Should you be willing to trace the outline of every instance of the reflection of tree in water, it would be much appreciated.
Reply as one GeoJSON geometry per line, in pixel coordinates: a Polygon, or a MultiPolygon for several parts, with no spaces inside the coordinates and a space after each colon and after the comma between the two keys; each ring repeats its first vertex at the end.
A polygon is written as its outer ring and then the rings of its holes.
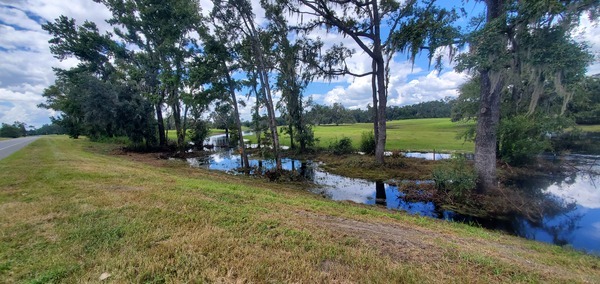
{"type": "MultiPolygon", "coordinates": [[[[503,191],[502,200],[494,199],[493,203],[507,203],[496,208],[492,203],[492,208],[478,208],[486,210],[481,211],[475,210],[469,210],[462,214],[455,211],[461,206],[456,204],[451,207],[443,203],[443,199],[436,199],[427,193],[428,185],[414,182],[404,182],[398,183],[399,197],[406,210],[410,210],[411,205],[434,200],[432,211],[427,216],[443,218],[496,230],[500,230],[531,239],[535,239],[536,235],[542,232],[548,234],[554,244],[561,245],[572,243],[575,230],[579,228],[578,224],[583,216],[575,211],[578,205],[573,202],[568,202],[548,192],[548,188],[553,185],[561,187],[566,187],[575,183],[577,178],[583,174],[579,171],[562,169],[551,174],[525,175],[513,177],[510,181],[509,185],[511,189],[503,191]]],[[[385,205],[385,191],[383,183],[377,183],[376,188],[376,203],[385,205]]]]}
{"type": "Polygon", "coordinates": [[[387,206],[386,194],[385,190],[385,186],[384,182],[380,181],[377,181],[376,184],[376,196],[375,203],[379,205],[386,206],[387,206]]]}
{"type": "MultiPolygon", "coordinates": [[[[300,175],[307,179],[307,180],[314,181],[315,179],[315,170],[314,168],[309,162],[303,161],[304,162],[300,162],[300,167],[299,171],[300,175]]],[[[292,165],[294,167],[295,167],[294,162],[293,160],[292,165]]]]}
{"type": "Polygon", "coordinates": [[[577,202],[569,202],[547,191],[551,186],[556,186],[560,188],[565,188],[575,184],[578,177],[581,178],[587,176],[594,187],[596,187],[595,181],[598,177],[596,160],[589,164],[590,161],[579,160],[573,161],[564,161],[562,166],[563,172],[541,176],[522,175],[513,179],[513,185],[524,195],[527,206],[522,210],[515,213],[521,216],[513,221],[514,227],[514,233],[527,238],[534,239],[536,234],[541,231],[547,233],[551,238],[553,243],[559,245],[565,245],[571,243],[574,237],[574,231],[579,228],[578,223],[583,218],[582,214],[576,212],[577,206],[577,202]]]}

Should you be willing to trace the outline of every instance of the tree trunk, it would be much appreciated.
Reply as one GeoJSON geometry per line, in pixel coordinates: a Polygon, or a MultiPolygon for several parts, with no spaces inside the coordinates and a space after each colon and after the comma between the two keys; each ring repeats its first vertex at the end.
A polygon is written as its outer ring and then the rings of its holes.
{"type": "Polygon", "coordinates": [[[378,97],[377,121],[378,127],[378,135],[376,138],[376,150],[375,155],[376,163],[380,164],[384,164],[384,155],[386,140],[386,114],[387,98],[385,88],[385,77],[383,65],[383,60],[381,57],[381,60],[377,60],[377,81],[378,91],[377,89],[378,97]]]}
{"type": "Polygon", "coordinates": [[[234,112],[236,124],[239,140],[240,154],[242,161],[242,167],[249,170],[249,163],[245,148],[241,122],[238,107],[237,100],[235,92],[235,86],[233,80],[228,72],[226,70],[226,74],[228,83],[229,91],[231,95],[232,103],[234,107],[234,112]]]}
{"type": "MultiPolygon", "coordinates": [[[[475,166],[478,176],[478,185],[477,189],[479,193],[483,193],[497,186],[496,165],[497,143],[497,133],[500,117],[500,100],[502,85],[498,72],[488,69],[479,70],[481,82],[480,83],[480,100],[475,142],[475,166]]],[[[487,24],[501,16],[504,4],[504,0],[486,0],[487,10],[487,24]]],[[[499,36],[499,44],[502,44],[502,37],[499,36]]],[[[493,54],[489,60],[493,62],[493,54]]]]}
{"type": "Polygon", "coordinates": [[[475,167],[478,174],[478,192],[482,193],[496,186],[496,162],[497,140],[497,132],[499,121],[500,112],[499,108],[500,96],[501,91],[498,83],[493,87],[490,78],[490,70],[480,71],[481,83],[480,102],[475,141],[475,167]]]}
{"type": "Polygon", "coordinates": [[[281,170],[282,168],[279,145],[278,133],[276,120],[270,88],[268,78],[268,74],[260,72],[261,79],[263,86],[266,90],[267,104],[266,103],[269,119],[269,123],[272,139],[273,148],[276,161],[276,166],[277,170],[281,170]]]}
{"type": "Polygon", "coordinates": [[[181,107],[179,104],[179,100],[175,99],[177,95],[176,90],[172,90],[174,91],[171,91],[171,108],[173,112],[173,120],[175,125],[177,141],[177,148],[179,149],[183,149],[184,145],[185,133],[184,135],[183,130],[181,118],[181,107]]]}
{"type": "Polygon", "coordinates": [[[183,147],[184,140],[184,136],[182,130],[181,115],[181,110],[179,105],[177,104],[173,104],[172,106],[173,114],[173,118],[175,126],[177,139],[177,148],[182,149],[183,147]]]}
{"type": "Polygon", "coordinates": [[[385,70],[381,40],[380,21],[381,23],[377,1],[373,1],[373,22],[375,23],[374,27],[373,60],[372,65],[375,65],[376,69],[372,71],[376,73],[376,77],[378,102],[377,113],[377,129],[375,159],[377,164],[384,164],[384,155],[386,140],[386,117],[387,95],[385,83],[385,70]]]}
{"type": "Polygon", "coordinates": [[[273,103],[267,69],[266,65],[264,61],[264,57],[260,43],[257,37],[257,32],[253,20],[244,18],[246,24],[250,30],[252,43],[255,54],[258,61],[258,73],[260,81],[266,97],[266,104],[269,121],[269,125],[271,133],[273,147],[277,170],[281,170],[282,166],[279,147],[280,147],[277,127],[276,116],[273,103]]]}
{"type": "Polygon", "coordinates": [[[293,126],[291,124],[288,126],[289,128],[290,141],[291,145],[290,148],[293,149],[295,149],[293,134],[293,126]]]}
{"type": "Polygon", "coordinates": [[[300,138],[299,142],[300,146],[300,153],[305,153],[306,151],[306,145],[307,139],[305,134],[306,134],[302,119],[302,117],[301,115],[298,121],[297,128],[298,134],[300,138]]]}
{"type": "Polygon", "coordinates": [[[375,152],[376,150],[377,152],[377,140],[379,136],[378,122],[378,108],[377,81],[377,76],[375,72],[377,70],[377,66],[375,60],[372,60],[372,68],[373,72],[371,81],[372,89],[373,109],[372,107],[373,114],[374,136],[376,144],[375,152]]]}
{"type": "Polygon", "coordinates": [[[155,105],[156,111],[158,129],[159,137],[159,145],[163,147],[167,145],[167,142],[165,132],[164,121],[162,111],[162,102],[160,102],[155,105]]]}
{"type": "Polygon", "coordinates": [[[261,100],[257,87],[255,74],[253,74],[251,82],[252,82],[252,89],[254,92],[256,96],[255,108],[254,109],[255,113],[254,118],[254,129],[257,140],[257,148],[261,150],[261,117],[259,112],[261,100]]]}
{"type": "Polygon", "coordinates": [[[182,125],[182,129],[183,141],[185,141],[185,138],[187,134],[188,121],[188,115],[189,107],[185,106],[184,107],[184,111],[182,125]]]}

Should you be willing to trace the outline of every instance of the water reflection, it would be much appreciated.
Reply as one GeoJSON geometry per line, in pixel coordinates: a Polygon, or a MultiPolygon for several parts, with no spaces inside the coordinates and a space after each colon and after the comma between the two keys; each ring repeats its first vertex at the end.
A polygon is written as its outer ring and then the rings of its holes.
{"type": "MultiPolygon", "coordinates": [[[[513,186],[517,187],[525,193],[531,201],[542,205],[543,210],[531,213],[526,216],[516,214],[491,218],[480,218],[461,214],[443,209],[432,201],[417,201],[402,190],[404,182],[421,183],[427,184],[432,181],[400,181],[392,184],[345,177],[329,173],[321,169],[317,163],[282,158],[283,169],[295,171],[317,184],[311,191],[335,200],[347,200],[359,203],[384,206],[389,209],[400,210],[413,214],[452,221],[471,223],[491,229],[501,230],[530,239],[561,245],[569,245],[577,249],[600,255],[600,190],[597,186],[600,182],[599,174],[600,168],[600,156],[567,156],[567,160],[578,170],[567,174],[554,174],[537,178],[515,179],[513,186]]],[[[196,167],[232,172],[241,165],[240,156],[229,151],[220,151],[204,157],[187,159],[189,164],[196,167]]],[[[268,169],[276,167],[273,160],[250,159],[250,166],[259,169],[268,169]]]]}
{"type": "Polygon", "coordinates": [[[556,175],[550,178],[541,178],[533,182],[539,191],[546,196],[546,200],[551,200],[558,204],[558,208],[550,208],[537,223],[521,219],[518,225],[519,229],[517,234],[531,239],[563,245],[569,245],[578,249],[584,249],[591,253],[600,255],[600,190],[598,186],[600,182],[600,156],[568,155],[565,160],[578,170],[568,175],[556,175]]]}

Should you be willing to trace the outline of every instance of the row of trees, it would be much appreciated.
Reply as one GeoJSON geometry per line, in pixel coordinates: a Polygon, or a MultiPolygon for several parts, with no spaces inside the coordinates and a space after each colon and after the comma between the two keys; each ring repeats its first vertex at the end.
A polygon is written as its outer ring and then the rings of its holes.
{"type": "MultiPolygon", "coordinates": [[[[166,145],[165,112],[172,118],[177,134],[177,146],[182,147],[188,128],[202,133],[201,117],[211,103],[217,102],[231,113],[241,142],[243,138],[239,110],[241,96],[254,97],[253,126],[257,133],[266,133],[279,169],[281,168],[276,110],[280,111],[289,132],[303,150],[309,145],[312,134],[302,93],[307,84],[316,78],[332,79],[339,76],[370,77],[372,90],[371,118],[376,143],[375,158],[378,163],[384,163],[388,109],[387,102],[391,62],[398,53],[405,53],[412,60],[423,51],[436,68],[442,68],[441,48],[445,47],[451,60],[461,47],[469,46],[469,51],[456,56],[459,71],[471,71],[473,79],[463,89],[472,88],[471,101],[479,104],[474,115],[477,119],[475,162],[482,192],[495,185],[496,152],[501,118],[524,116],[528,122],[542,114],[545,102],[550,102],[557,116],[564,114],[572,97],[572,87],[581,80],[585,65],[591,60],[583,45],[575,42],[569,35],[581,16],[588,11],[592,18],[598,14],[598,4],[592,0],[548,1],[485,0],[486,14],[470,17],[468,32],[454,25],[455,20],[467,13],[438,7],[432,0],[390,1],[356,0],[333,1],[317,0],[263,0],[260,4],[266,18],[259,24],[249,0],[213,0],[213,10],[203,14],[197,0],[94,0],[108,6],[113,16],[108,22],[114,26],[114,34],[100,34],[95,24],[89,21],[78,27],[73,20],[63,17],[43,26],[53,37],[51,50],[59,58],[76,57],[82,63],[72,70],[56,70],[58,82],[44,92],[49,102],[43,106],[63,111],[63,116],[56,119],[76,136],[83,131],[91,136],[125,134],[135,141],[151,144],[157,135],[159,145],[166,145]],[[356,51],[337,43],[326,49],[323,42],[309,35],[317,30],[341,34],[353,40],[363,53],[371,58],[371,68],[362,74],[350,69],[345,61],[356,51]],[[275,92],[281,93],[281,102],[274,101],[275,92]],[[291,25],[287,16],[299,20],[291,25]]],[[[243,165],[248,166],[245,150],[240,142],[243,165]]]]}
{"type": "Polygon", "coordinates": [[[27,134],[26,124],[18,121],[16,121],[12,124],[8,124],[4,123],[3,122],[0,128],[0,137],[7,138],[16,138],[26,136],[27,134]]]}
{"type": "MultiPolygon", "coordinates": [[[[305,115],[305,104],[301,92],[315,77],[330,78],[346,75],[371,76],[373,83],[373,114],[378,141],[377,161],[383,162],[389,64],[394,54],[400,51],[408,51],[413,59],[425,44],[430,44],[431,56],[436,47],[443,45],[439,38],[455,30],[444,26],[456,18],[456,13],[437,8],[428,1],[410,1],[403,3],[369,1],[260,1],[265,15],[265,24],[258,25],[250,0],[214,0],[212,11],[203,14],[197,0],[160,1],[156,0],[95,0],[109,8],[113,17],[108,21],[114,28],[114,33],[101,34],[95,23],[87,22],[78,27],[74,20],[63,16],[42,27],[52,35],[51,50],[58,59],[75,57],[82,63],[70,70],[56,70],[57,82],[43,93],[47,100],[43,107],[60,110],[63,115],[53,120],[66,128],[73,137],[85,134],[93,137],[125,135],[137,143],[153,144],[156,136],[160,146],[166,146],[165,113],[173,120],[177,135],[177,145],[182,148],[188,129],[200,131],[202,115],[213,101],[228,106],[236,123],[239,140],[243,141],[239,111],[239,95],[255,96],[254,119],[255,131],[265,128],[279,168],[281,167],[276,113],[278,109],[286,122],[287,130],[303,150],[310,144],[312,133],[305,115]],[[374,71],[357,75],[347,68],[345,62],[355,51],[342,45],[335,45],[326,51],[320,39],[311,39],[308,34],[317,29],[348,34],[373,60],[374,71]],[[293,26],[288,23],[287,15],[295,15],[304,20],[293,26]],[[273,101],[274,91],[281,94],[281,102],[273,101]],[[381,31],[388,21],[391,26],[381,31]]],[[[245,151],[240,143],[244,166],[248,166],[245,151]]]]}
{"type": "MultiPolygon", "coordinates": [[[[306,116],[308,121],[312,124],[317,125],[328,124],[361,123],[366,123],[373,122],[373,114],[374,109],[369,105],[366,110],[360,109],[348,109],[339,103],[335,103],[331,106],[323,105],[312,105],[306,116]]],[[[404,106],[388,106],[386,110],[386,118],[388,121],[393,120],[427,118],[445,118],[450,117],[455,100],[450,98],[442,100],[425,102],[404,106]]]]}
{"type": "Polygon", "coordinates": [[[40,129],[22,122],[16,121],[12,124],[2,123],[0,129],[0,137],[7,138],[15,138],[34,135],[66,134],[65,129],[58,125],[54,124],[44,124],[40,129]]]}

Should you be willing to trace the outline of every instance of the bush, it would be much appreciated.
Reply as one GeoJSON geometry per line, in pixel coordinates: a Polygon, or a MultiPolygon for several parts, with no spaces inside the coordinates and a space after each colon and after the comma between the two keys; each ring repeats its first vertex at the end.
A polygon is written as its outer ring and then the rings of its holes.
{"type": "Polygon", "coordinates": [[[360,147],[359,146],[360,151],[370,155],[372,155],[375,153],[376,145],[375,137],[373,131],[369,131],[371,132],[364,132],[362,133],[360,147]]]}
{"type": "Polygon", "coordinates": [[[449,160],[444,161],[433,170],[432,175],[438,191],[450,196],[461,198],[467,196],[472,190],[476,188],[477,175],[473,167],[469,164],[464,156],[458,155],[449,160]]]}
{"type": "Polygon", "coordinates": [[[204,141],[207,137],[209,132],[208,124],[204,121],[198,120],[193,125],[191,130],[190,128],[190,139],[194,144],[194,145],[200,149],[202,149],[204,141]]]}
{"type": "Polygon", "coordinates": [[[336,155],[340,155],[352,153],[353,149],[352,144],[352,140],[348,137],[343,137],[342,139],[338,140],[337,139],[331,143],[330,142],[329,149],[336,155]]]}
{"type": "Polygon", "coordinates": [[[502,160],[513,166],[520,166],[531,162],[534,157],[546,150],[551,150],[550,137],[559,133],[567,126],[569,122],[560,118],[540,117],[530,117],[522,115],[512,117],[501,120],[499,131],[499,154],[502,160]]]}

